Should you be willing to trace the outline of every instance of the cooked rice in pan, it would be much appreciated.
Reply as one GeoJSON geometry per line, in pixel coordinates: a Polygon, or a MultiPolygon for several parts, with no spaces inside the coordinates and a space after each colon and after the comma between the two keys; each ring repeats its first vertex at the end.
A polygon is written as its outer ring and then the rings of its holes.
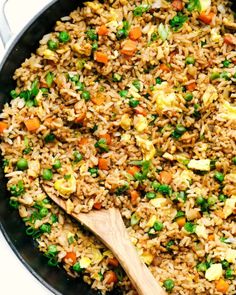
{"type": "Polygon", "coordinates": [[[50,201],[40,184],[48,185],[50,191],[65,199],[68,212],[86,212],[114,206],[120,209],[130,237],[140,256],[164,289],[173,294],[236,294],[236,222],[236,107],[235,103],[236,61],[235,17],[227,0],[205,0],[143,1],[111,0],[104,3],[88,2],[56,23],[55,31],[43,37],[37,50],[15,71],[16,89],[11,91],[12,100],[4,106],[0,124],[1,138],[1,150],[4,157],[4,167],[10,193],[10,205],[18,210],[27,227],[25,232],[38,242],[38,247],[48,258],[49,266],[62,265],[72,277],[79,277],[103,294],[117,286],[121,287],[123,294],[137,294],[113,254],[95,238],[50,201]]]}

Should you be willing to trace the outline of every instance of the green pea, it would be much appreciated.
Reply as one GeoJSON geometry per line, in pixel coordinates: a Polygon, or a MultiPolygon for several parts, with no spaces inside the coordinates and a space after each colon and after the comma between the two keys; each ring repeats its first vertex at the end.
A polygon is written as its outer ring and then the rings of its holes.
{"type": "Polygon", "coordinates": [[[52,214],[51,217],[51,222],[54,223],[58,222],[58,217],[54,214],[52,214]]]}
{"type": "Polygon", "coordinates": [[[218,172],[215,172],[214,176],[215,180],[216,180],[220,183],[222,183],[224,180],[224,174],[220,172],[216,171],[218,172]]]}
{"type": "Polygon", "coordinates": [[[156,80],[156,84],[160,84],[159,85],[164,81],[159,77],[157,77],[156,80]]]}
{"type": "Polygon", "coordinates": [[[85,84],[79,81],[77,82],[76,83],[76,90],[81,91],[83,91],[85,87],[84,85],[85,84]]]}
{"type": "Polygon", "coordinates": [[[226,268],[225,274],[225,278],[228,279],[234,279],[234,271],[232,269],[228,268],[227,270],[226,268]]]}
{"type": "Polygon", "coordinates": [[[156,180],[154,181],[153,181],[151,185],[154,190],[157,191],[158,191],[158,190],[160,186],[160,182],[159,184],[156,180]]]}
{"type": "Polygon", "coordinates": [[[84,90],[81,95],[82,97],[85,101],[89,101],[91,97],[90,92],[86,90],[84,90]]]}
{"type": "Polygon", "coordinates": [[[118,40],[120,40],[125,38],[129,35],[128,34],[127,30],[123,29],[121,29],[117,31],[116,36],[118,40]]]}
{"type": "Polygon", "coordinates": [[[184,215],[186,214],[182,211],[177,211],[177,213],[174,219],[176,220],[177,219],[180,217],[186,216],[184,215]]]}
{"type": "Polygon", "coordinates": [[[10,96],[14,99],[18,97],[18,95],[16,91],[17,90],[11,90],[10,92],[10,96]]]}
{"type": "Polygon", "coordinates": [[[171,191],[171,190],[170,186],[169,186],[165,184],[161,184],[158,189],[159,192],[165,195],[170,195],[171,191]]]}
{"type": "Polygon", "coordinates": [[[191,93],[186,93],[184,97],[186,101],[191,101],[193,98],[193,94],[191,93]]]}
{"type": "Polygon", "coordinates": [[[207,262],[202,262],[200,263],[196,266],[197,270],[197,271],[201,272],[205,272],[209,267],[209,263],[207,262]]]}
{"type": "Polygon", "coordinates": [[[197,197],[196,202],[197,205],[202,205],[205,201],[205,200],[202,196],[198,196],[200,197],[197,197]]]}
{"type": "Polygon", "coordinates": [[[48,214],[48,209],[44,207],[40,209],[39,212],[39,216],[42,218],[47,216],[48,214]]]}
{"type": "Polygon", "coordinates": [[[54,76],[55,75],[51,72],[48,72],[45,78],[46,82],[49,88],[50,87],[51,87],[53,82],[54,76]]]}
{"type": "Polygon", "coordinates": [[[66,174],[65,176],[64,174],[64,179],[67,180],[69,180],[71,178],[71,174],[66,174]]]}
{"type": "Polygon", "coordinates": [[[90,173],[92,177],[97,177],[98,175],[98,168],[96,167],[92,168],[89,168],[88,170],[90,173]]]}
{"type": "Polygon", "coordinates": [[[216,197],[212,196],[208,198],[207,201],[209,206],[212,206],[216,203],[217,199],[216,197]]]}
{"type": "Polygon", "coordinates": [[[194,65],[195,63],[195,58],[191,56],[187,56],[189,57],[186,57],[185,63],[189,65],[190,64],[194,65]]]}
{"type": "Polygon", "coordinates": [[[92,41],[98,40],[98,35],[94,29],[91,29],[86,32],[88,38],[92,41]]]}
{"type": "Polygon", "coordinates": [[[57,170],[58,169],[62,167],[61,163],[59,159],[55,160],[55,161],[53,165],[53,168],[57,170]]]}
{"type": "Polygon", "coordinates": [[[83,156],[77,151],[76,150],[73,154],[74,158],[74,160],[76,163],[80,162],[83,158],[83,156]]]}
{"type": "Polygon", "coordinates": [[[163,285],[165,288],[167,292],[173,291],[171,290],[174,288],[175,284],[173,280],[171,279],[166,279],[163,283],[163,285]]]}
{"type": "Polygon", "coordinates": [[[184,126],[180,125],[176,125],[175,131],[177,131],[175,132],[181,135],[185,133],[186,132],[186,128],[184,126]]]}
{"type": "Polygon", "coordinates": [[[44,233],[50,233],[51,231],[51,225],[49,224],[43,224],[40,228],[40,230],[44,233]]]}
{"type": "Polygon", "coordinates": [[[107,152],[109,151],[109,147],[108,147],[106,139],[102,138],[100,139],[96,142],[94,146],[100,150],[102,152],[107,152]]]}
{"type": "Polygon", "coordinates": [[[28,161],[26,159],[22,158],[18,160],[16,164],[18,170],[24,171],[25,170],[28,168],[28,161]]]}
{"type": "Polygon", "coordinates": [[[220,202],[226,202],[224,201],[228,198],[223,194],[221,194],[221,196],[220,194],[218,198],[220,202]]]}
{"type": "Polygon", "coordinates": [[[59,46],[58,42],[50,39],[47,43],[48,48],[53,51],[57,50],[59,46]]]}
{"type": "Polygon", "coordinates": [[[226,61],[225,59],[222,63],[224,68],[228,68],[230,66],[231,62],[232,61],[230,61],[226,59],[226,61]]]}
{"type": "Polygon", "coordinates": [[[92,45],[92,50],[95,51],[98,49],[98,43],[96,42],[95,41],[92,45]]]}
{"type": "Polygon", "coordinates": [[[121,90],[119,93],[120,96],[122,97],[126,97],[128,94],[128,90],[121,90]]]}
{"type": "Polygon", "coordinates": [[[171,240],[167,242],[166,247],[167,251],[171,252],[172,250],[172,246],[176,245],[174,244],[176,243],[172,240],[171,240]]]}
{"type": "Polygon", "coordinates": [[[78,272],[82,272],[83,269],[81,267],[79,262],[75,264],[74,264],[72,268],[75,272],[80,273],[78,272]]]}
{"type": "Polygon", "coordinates": [[[55,139],[55,135],[53,133],[49,133],[51,134],[46,135],[44,139],[45,143],[50,143],[54,141],[55,139]]]}
{"type": "Polygon", "coordinates": [[[220,78],[227,80],[230,80],[230,73],[229,73],[225,71],[220,74],[220,78]]]}
{"type": "Polygon", "coordinates": [[[163,223],[161,222],[155,222],[153,226],[156,231],[161,231],[164,227],[163,223]]]}
{"type": "Polygon", "coordinates": [[[140,100],[130,99],[129,104],[130,107],[134,108],[138,106],[140,102],[138,101],[140,100]]]}
{"type": "Polygon", "coordinates": [[[60,32],[58,37],[59,41],[63,43],[67,43],[70,39],[70,36],[68,32],[64,31],[62,32],[60,32]]]}
{"type": "Polygon", "coordinates": [[[189,222],[186,222],[184,226],[184,228],[187,232],[192,233],[194,233],[196,228],[196,227],[193,223],[189,222]]]}
{"type": "Polygon", "coordinates": [[[154,192],[147,192],[145,196],[147,197],[145,198],[152,199],[156,198],[156,193],[154,192]]]}
{"type": "Polygon", "coordinates": [[[128,21],[123,21],[123,28],[124,30],[128,30],[130,26],[128,21]]]}
{"type": "Polygon", "coordinates": [[[45,180],[52,180],[53,176],[52,170],[50,169],[44,169],[42,174],[42,178],[45,180]]]}

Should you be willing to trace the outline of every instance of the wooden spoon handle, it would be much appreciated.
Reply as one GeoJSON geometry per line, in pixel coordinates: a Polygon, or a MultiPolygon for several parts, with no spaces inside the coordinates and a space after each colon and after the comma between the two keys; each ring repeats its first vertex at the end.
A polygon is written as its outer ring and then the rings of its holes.
{"type": "Polygon", "coordinates": [[[133,285],[140,295],[162,295],[166,294],[155,279],[147,267],[140,259],[135,248],[131,242],[119,211],[116,209],[112,208],[108,210],[100,210],[99,213],[91,211],[89,214],[80,213],[79,216],[80,221],[85,225],[86,225],[97,235],[98,235],[103,242],[113,253],[119,261],[126,273],[130,279],[133,285]]]}

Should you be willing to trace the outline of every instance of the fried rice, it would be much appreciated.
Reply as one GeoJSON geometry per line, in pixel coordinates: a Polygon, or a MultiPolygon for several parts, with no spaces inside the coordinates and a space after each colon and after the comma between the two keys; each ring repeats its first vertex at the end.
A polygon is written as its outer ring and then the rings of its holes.
{"type": "Polygon", "coordinates": [[[36,52],[29,57],[15,73],[16,88],[11,91],[12,100],[6,104],[0,116],[1,150],[4,157],[4,171],[8,180],[8,188],[11,194],[10,205],[17,209],[26,226],[26,233],[36,240],[40,251],[47,256],[49,265],[64,267],[70,276],[79,277],[103,294],[118,285],[124,294],[137,294],[113,254],[99,241],[53,203],[42,189],[42,184],[47,185],[50,192],[66,200],[67,212],[86,212],[114,206],[120,209],[131,240],[143,261],[163,288],[174,294],[236,294],[236,226],[235,222],[236,204],[236,107],[235,103],[236,61],[235,16],[230,8],[230,1],[204,0],[145,1],[110,0],[103,2],[85,2],[83,6],[57,22],[53,32],[43,37],[36,52]]]}

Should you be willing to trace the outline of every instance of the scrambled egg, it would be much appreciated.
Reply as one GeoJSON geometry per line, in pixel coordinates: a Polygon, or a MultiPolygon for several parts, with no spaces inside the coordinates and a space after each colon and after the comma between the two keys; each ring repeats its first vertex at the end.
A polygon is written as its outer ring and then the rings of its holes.
{"type": "Polygon", "coordinates": [[[154,223],[158,220],[157,219],[156,215],[152,215],[148,221],[146,225],[148,227],[153,227],[154,223]]]}
{"type": "Polygon", "coordinates": [[[143,154],[144,161],[145,160],[150,160],[155,156],[156,150],[154,146],[152,141],[145,139],[146,138],[140,135],[136,135],[136,141],[138,146],[140,147],[143,154]]]}
{"type": "Polygon", "coordinates": [[[74,209],[74,205],[72,201],[69,199],[66,201],[66,210],[68,214],[71,214],[72,213],[74,209]]]}
{"type": "Polygon", "coordinates": [[[167,199],[162,197],[158,198],[152,199],[150,201],[150,204],[154,206],[156,208],[161,208],[166,205],[167,201],[167,199]]]}
{"type": "Polygon", "coordinates": [[[152,262],[154,258],[154,256],[150,253],[145,252],[145,254],[144,252],[141,256],[141,260],[147,265],[150,265],[152,262]]]}
{"type": "Polygon", "coordinates": [[[50,60],[57,61],[57,57],[56,53],[49,49],[45,49],[47,50],[44,50],[43,55],[44,58],[50,60]]]}
{"type": "Polygon", "coordinates": [[[132,122],[131,119],[128,114],[123,114],[125,115],[122,115],[120,123],[120,126],[125,130],[131,129],[130,128],[132,122]]]}
{"type": "Polygon", "coordinates": [[[94,1],[92,2],[84,2],[85,5],[95,12],[97,12],[102,8],[102,4],[98,2],[94,1]]]}
{"type": "Polygon", "coordinates": [[[205,92],[202,97],[203,102],[204,106],[208,106],[211,103],[218,98],[218,94],[216,88],[212,85],[210,84],[207,88],[205,92]]]}
{"type": "Polygon", "coordinates": [[[156,102],[156,107],[157,111],[159,114],[163,112],[164,111],[170,110],[181,111],[180,107],[179,109],[178,106],[178,98],[176,94],[170,89],[167,82],[164,82],[160,85],[156,85],[154,88],[153,92],[153,96],[156,102]]]}
{"type": "Polygon", "coordinates": [[[142,115],[138,115],[134,117],[134,125],[135,129],[139,132],[143,132],[148,126],[148,122],[146,118],[147,117],[145,117],[142,115]]]}
{"type": "Polygon", "coordinates": [[[198,160],[192,159],[188,164],[188,168],[191,169],[203,171],[210,171],[210,159],[206,159],[198,160]]]}
{"type": "Polygon", "coordinates": [[[98,263],[101,262],[104,256],[101,254],[100,250],[96,248],[92,248],[93,260],[94,263],[98,263]]]}
{"type": "Polygon", "coordinates": [[[199,0],[200,5],[201,9],[201,13],[202,11],[206,11],[209,7],[210,9],[211,4],[211,0],[199,0]]]}
{"type": "Polygon", "coordinates": [[[225,203],[223,210],[224,217],[225,219],[233,213],[236,208],[236,196],[232,196],[232,197],[226,200],[225,203]]]}
{"type": "Polygon", "coordinates": [[[195,231],[195,232],[199,238],[202,238],[207,239],[208,235],[207,231],[204,225],[197,225],[195,231]]]}
{"type": "Polygon", "coordinates": [[[80,262],[80,267],[84,269],[85,269],[91,265],[92,261],[87,257],[84,257],[80,259],[79,264],[80,262]]]}
{"type": "Polygon", "coordinates": [[[231,105],[228,101],[224,101],[220,108],[220,112],[218,116],[218,117],[225,120],[231,120],[236,121],[236,106],[231,105]]]}
{"type": "Polygon", "coordinates": [[[58,180],[54,183],[54,187],[60,194],[61,195],[67,198],[70,195],[76,191],[76,180],[74,176],[72,174],[71,177],[67,180],[63,178],[63,179],[58,180]]]}
{"type": "Polygon", "coordinates": [[[27,173],[28,171],[28,176],[35,178],[40,174],[40,164],[38,160],[34,160],[36,161],[29,161],[29,167],[27,173]]]}
{"type": "Polygon", "coordinates": [[[232,249],[227,249],[225,259],[230,263],[235,263],[236,261],[236,250],[232,249]]]}
{"type": "Polygon", "coordinates": [[[217,264],[213,264],[206,270],[205,277],[208,281],[219,280],[222,275],[223,272],[222,265],[221,263],[215,263],[217,264]]]}
{"type": "Polygon", "coordinates": [[[217,28],[213,28],[212,30],[211,28],[211,40],[214,42],[219,42],[221,38],[221,34],[220,36],[219,32],[217,28]]]}

